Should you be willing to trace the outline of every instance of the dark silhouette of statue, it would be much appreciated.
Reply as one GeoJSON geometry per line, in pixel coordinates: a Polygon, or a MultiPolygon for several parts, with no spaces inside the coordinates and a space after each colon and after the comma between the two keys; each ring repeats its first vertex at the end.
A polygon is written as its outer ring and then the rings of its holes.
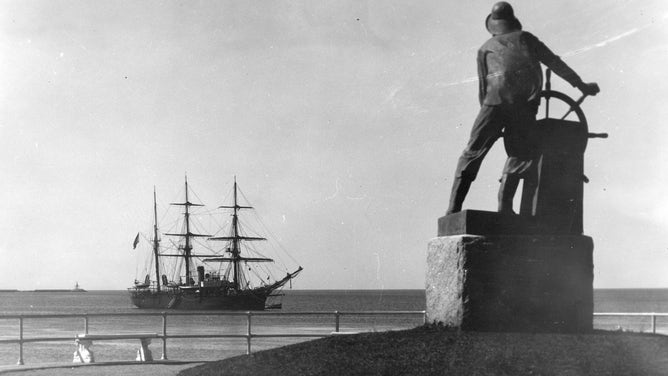
{"type": "Polygon", "coordinates": [[[538,184],[537,160],[539,153],[540,136],[537,129],[536,118],[543,82],[542,63],[585,95],[595,95],[600,91],[597,83],[586,83],[566,64],[531,33],[524,31],[511,6],[506,2],[497,2],[485,21],[487,30],[493,35],[478,51],[479,100],[481,108],[472,128],[469,142],[458,160],[448,208],[446,214],[459,212],[472,183],[475,179],[484,158],[497,139],[503,135],[508,158],[504,166],[498,198],[498,212],[513,213],[513,199],[520,179],[524,179],[524,195],[531,196],[531,192],[538,184]]]}

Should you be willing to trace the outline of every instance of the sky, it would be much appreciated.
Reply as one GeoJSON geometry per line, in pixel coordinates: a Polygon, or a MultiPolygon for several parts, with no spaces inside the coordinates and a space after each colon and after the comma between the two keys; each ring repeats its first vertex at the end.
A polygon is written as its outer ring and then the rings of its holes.
{"type": "MultiPolygon", "coordinates": [[[[305,269],[292,286],[299,289],[424,289],[427,242],[435,236],[437,220],[445,212],[457,158],[465,145],[478,108],[475,51],[490,37],[483,25],[494,1],[333,0],[329,1],[167,1],[0,0],[0,289],[70,288],[77,281],[86,289],[124,289],[137,277],[137,253],[131,248],[135,234],[150,227],[154,185],[162,203],[178,201],[185,175],[203,203],[218,206],[236,177],[243,191],[282,246],[305,269]]],[[[585,158],[584,232],[594,240],[595,288],[668,287],[668,154],[667,150],[668,84],[668,3],[661,1],[511,1],[524,28],[540,38],[588,82],[598,82],[602,92],[582,103],[591,131],[610,133],[607,140],[590,140],[585,158]]],[[[495,211],[499,176],[506,156],[499,141],[487,157],[463,207],[495,211]]],[[[580,93],[556,77],[552,88],[577,98],[580,93]]]]}

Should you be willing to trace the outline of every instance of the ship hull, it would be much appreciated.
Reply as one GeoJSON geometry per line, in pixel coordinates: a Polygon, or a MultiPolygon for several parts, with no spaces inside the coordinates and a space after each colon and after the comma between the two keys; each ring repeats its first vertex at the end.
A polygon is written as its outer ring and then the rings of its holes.
{"type": "Polygon", "coordinates": [[[268,293],[264,292],[256,292],[252,290],[242,291],[237,292],[233,290],[220,291],[204,289],[201,291],[184,291],[180,297],[180,304],[175,308],[181,310],[264,310],[268,293]]]}
{"type": "Polygon", "coordinates": [[[165,291],[161,291],[145,289],[129,289],[130,297],[132,304],[139,308],[152,309],[166,309],[173,308],[174,305],[178,304],[178,298],[180,294],[176,291],[172,290],[165,291]]]}
{"type": "Polygon", "coordinates": [[[241,291],[209,289],[191,289],[185,288],[177,292],[157,291],[134,289],[130,289],[130,295],[132,303],[138,308],[149,309],[203,310],[264,310],[269,292],[265,290],[251,290],[241,291]]]}

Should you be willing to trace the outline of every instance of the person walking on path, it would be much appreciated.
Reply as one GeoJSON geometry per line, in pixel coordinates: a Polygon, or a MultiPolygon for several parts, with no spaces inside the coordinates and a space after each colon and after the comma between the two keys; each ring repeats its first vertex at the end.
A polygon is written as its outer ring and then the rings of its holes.
{"type": "Polygon", "coordinates": [[[532,130],[536,128],[536,115],[540,101],[540,93],[543,84],[542,63],[585,95],[596,95],[600,90],[596,83],[586,83],[567,65],[533,34],[522,30],[522,26],[509,3],[502,1],[495,4],[486,19],[486,28],[493,35],[478,51],[479,100],[481,108],[474,122],[468,143],[458,160],[446,215],[461,211],[464,200],[485,156],[505,129],[507,139],[505,144],[509,157],[505,165],[499,193],[499,212],[512,212],[512,200],[521,177],[525,177],[529,182],[536,177],[536,146],[532,130]]]}

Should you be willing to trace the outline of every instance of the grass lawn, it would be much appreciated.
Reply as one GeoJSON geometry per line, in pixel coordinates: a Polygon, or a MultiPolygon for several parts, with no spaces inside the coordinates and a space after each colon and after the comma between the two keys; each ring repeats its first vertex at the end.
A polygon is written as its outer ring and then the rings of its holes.
{"type": "Polygon", "coordinates": [[[668,375],[668,336],[635,333],[598,331],[588,334],[463,332],[436,326],[424,326],[409,330],[334,336],[255,353],[250,356],[240,356],[209,363],[179,372],[179,376],[210,375],[385,375],[668,375]]]}

